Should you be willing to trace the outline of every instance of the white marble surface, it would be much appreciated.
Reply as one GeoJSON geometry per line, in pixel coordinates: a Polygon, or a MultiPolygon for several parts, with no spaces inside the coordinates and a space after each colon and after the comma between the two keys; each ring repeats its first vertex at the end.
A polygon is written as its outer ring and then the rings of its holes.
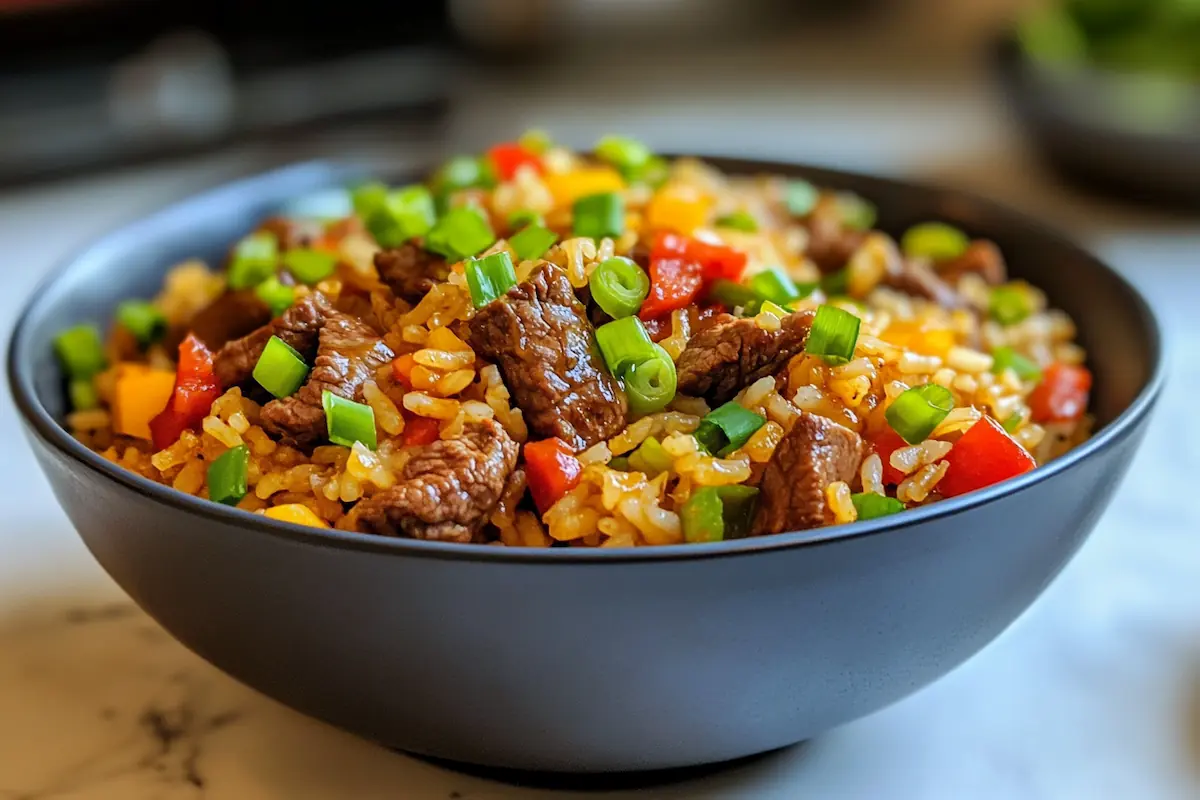
{"type": "MultiPolygon", "coordinates": [[[[232,681],[171,640],[128,601],[94,563],[62,515],[24,445],[6,392],[0,403],[0,719],[0,800],[139,800],[212,797],[242,800],[610,798],[1147,798],[1200,798],[1200,519],[1194,500],[1200,445],[1193,400],[1200,395],[1199,224],[1080,199],[1034,171],[982,93],[958,86],[895,88],[872,95],[868,85],[851,83],[849,93],[812,94],[803,108],[730,93],[738,113],[712,117],[712,97],[680,94],[666,114],[650,90],[604,112],[560,113],[566,85],[550,80],[517,102],[478,88],[450,128],[454,143],[478,141],[482,122],[493,132],[536,121],[568,136],[587,137],[596,126],[642,133],[655,143],[815,159],[966,185],[1032,209],[1098,247],[1151,296],[1168,330],[1173,357],[1168,390],[1138,462],[1087,546],[1036,606],[981,655],[935,685],[894,706],[804,746],[733,767],[650,786],[592,779],[571,786],[525,787],[460,773],[378,748],[287,710],[232,681]]],[[[280,154],[246,150],[189,162],[0,195],[0,265],[7,289],[0,296],[0,322],[7,329],[21,300],[53,262],[113,224],[179,195],[278,160],[280,154]]]]}

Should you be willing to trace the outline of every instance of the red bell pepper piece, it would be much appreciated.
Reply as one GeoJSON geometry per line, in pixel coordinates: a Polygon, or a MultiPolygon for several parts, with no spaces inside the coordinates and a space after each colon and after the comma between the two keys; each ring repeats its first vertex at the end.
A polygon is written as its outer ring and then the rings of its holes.
{"type": "Polygon", "coordinates": [[[658,231],[651,247],[649,272],[651,283],[650,291],[639,312],[640,319],[650,320],[691,304],[706,283],[722,278],[738,281],[745,268],[747,259],[746,254],[725,246],[712,244],[668,231],[658,231]]]}
{"type": "Polygon", "coordinates": [[[582,466],[567,443],[557,437],[528,443],[524,446],[525,469],[529,488],[535,503],[540,512],[544,513],[563,496],[579,484],[582,466]]]}
{"type": "Polygon", "coordinates": [[[197,428],[208,414],[213,403],[223,392],[214,372],[213,354],[194,334],[189,334],[180,345],[175,384],[166,408],[152,419],[149,424],[155,449],[162,450],[177,441],[184,430],[197,428]]]}
{"type": "Polygon", "coordinates": [[[875,453],[879,455],[883,464],[882,482],[886,485],[898,485],[906,478],[905,474],[890,465],[890,458],[893,452],[909,445],[898,433],[891,429],[887,428],[871,440],[872,447],[875,453]]]}
{"type": "Polygon", "coordinates": [[[1029,404],[1033,420],[1040,423],[1073,421],[1079,419],[1085,412],[1093,379],[1089,370],[1084,367],[1056,362],[1045,369],[1042,380],[1030,395],[1029,404]]]}
{"type": "Polygon", "coordinates": [[[936,491],[947,497],[955,497],[1006,480],[1034,469],[1037,465],[1032,456],[1005,431],[1000,424],[990,417],[985,416],[969,428],[954,445],[945,459],[949,466],[948,470],[936,487],[936,491]]]}
{"type": "Polygon", "coordinates": [[[529,165],[540,174],[543,172],[543,165],[539,156],[516,143],[501,143],[489,149],[488,156],[500,180],[512,180],[520,166],[529,165]]]}
{"type": "Polygon", "coordinates": [[[440,424],[436,419],[406,414],[404,415],[405,425],[403,433],[403,442],[405,446],[417,446],[429,444],[438,440],[440,433],[440,424]]]}

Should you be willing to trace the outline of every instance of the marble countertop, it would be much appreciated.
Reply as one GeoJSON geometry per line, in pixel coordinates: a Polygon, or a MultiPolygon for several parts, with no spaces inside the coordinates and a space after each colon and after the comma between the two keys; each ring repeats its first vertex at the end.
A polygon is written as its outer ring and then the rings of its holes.
{"type": "MultiPolygon", "coordinates": [[[[566,785],[519,786],[390,752],[298,715],[236,683],[177,644],[128,601],[92,560],[57,506],[23,442],[6,392],[0,406],[0,574],[0,800],[138,800],[211,797],[244,800],[374,799],[709,798],[1195,798],[1200,794],[1200,516],[1191,502],[1200,463],[1200,431],[1191,400],[1200,395],[1199,222],[1126,209],[1074,195],[1033,167],[984,91],[922,85],[877,94],[860,84],[851,101],[813,90],[802,108],[731,94],[732,113],[711,117],[712,97],[682,94],[665,115],[649,90],[605,111],[555,115],[569,84],[550,81],[517,102],[479,83],[449,125],[447,139],[456,146],[479,142],[479,129],[509,131],[536,122],[582,144],[598,127],[627,131],[661,144],[815,160],[963,185],[1032,210],[1095,246],[1149,295],[1167,327],[1172,363],[1167,392],[1137,463],[1089,543],[1038,603],[987,650],[943,680],[895,706],[799,747],[714,771],[677,775],[651,786],[622,779],[585,779],[566,785]]],[[[364,139],[353,136],[310,142],[289,152],[248,149],[0,195],[0,239],[6,290],[0,296],[0,322],[7,329],[21,301],[51,265],[103,230],[182,194],[312,151],[362,154],[364,139]]],[[[404,158],[420,159],[425,149],[406,144],[404,158]]]]}

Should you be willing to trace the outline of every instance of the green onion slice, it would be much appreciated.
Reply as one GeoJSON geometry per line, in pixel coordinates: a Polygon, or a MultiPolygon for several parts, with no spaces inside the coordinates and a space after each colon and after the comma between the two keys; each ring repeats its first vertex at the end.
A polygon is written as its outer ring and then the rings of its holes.
{"type": "Polygon", "coordinates": [[[73,378],[68,385],[68,393],[72,409],[76,411],[84,411],[98,408],[100,404],[99,395],[91,378],[73,378]]]}
{"type": "Polygon", "coordinates": [[[325,390],[322,394],[322,404],[326,418],[329,439],[332,443],[350,447],[356,442],[360,442],[370,450],[375,450],[377,446],[377,436],[373,409],[368,405],[357,403],[325,390]]]}
{"type": "Polygon", "coordinates": [[[435,191],[443,194],[469,188],[489,186],[495,182],[495,178],[487,159],[473,156],[456,156],[445,162],[435,175],[432,182],[435,191]]]}
{"type": "Polygon", "coordinates": [[[759,490],[750,486],[735,485],[718,487],[703,487],[695,490],[681,509],[680,515],[685,539],[693,543],[722,541],[728,539],[740,538],[748,533],[753,520],[759,490]]]}
{"type": "Polygon", "coordinates": [[[351,201],[355,214],[365,222],[384,204],[388,190],[384,184],[377,182],[369,182],[352,188],[350,192],[351,201]]]}
{"type": "Polygon", "coordinates": [[[750,213],[744,210],[739,210],[716,219],[716,226],[750,233],[754,233],[758,231],[758,222],[750,213]]]}
{"type": "Polygon", "coordinates": [[[844,227],[857,231],[868,231],[873,227],[877,219],[877,211],[874,205],[860,196],[852,192],[841,192],[836,195],[837,204],[841,219],[844,227]]]}
{"type": "Polygon", "coordinates": [[[553,146],[553,140],[547,132],[537,129],[530,129],[524,133],[518,138],[517,142],[520,147],[529,152],[540,155],[544,153],[553,146]]]}
{"type": "Polygon", "coordinates": [[[652,156],[641,168],[625,176],[630,183],[639,183],[657,189],[666,182],[670,174],[670,167],[666,159],[659,156],[652,156]]]}
{"type": "Polygon", "coordinates": [[[237,290],[257,285],[275,272],[279,257],[277,240],[274,234],[268,231],[261,231],[243,238],[235,247],[228,271],[228,282],[230,287],[237,290]]]}
{"type": "Polygon", "coordinates": [[[1024,412],[1019,409],[1007,418],[1002,424],[1005,431],[1010,434],[1014,433],[1024,420],[1025,416],[1024,412]]]}
{"type": "Polygon", "coordinates": [[[624,232],[625,218],[624,196],[615,192],[607,192],[582,197],[573,204],[573,232],[577,236],[599,239],[606,237],[618,237],[624,232]]]}
{"type": "Polygon", "coordinates": [[[922,443],[946,417],[954,407],[954,398],[949,389],[934,383],[930,383],[910,388],[896,397],[886,411],[885,416],[890,426],[907,442],[911,445],[922,443]]]}
{"type": "Polygon", "coordinates": [[[256,295],[270,310],[273,317],[277,317],[293,305],[295,298],[295,288],[282,283],[277,276],[273,275],[254,288],[256,295]]]}
{"type": "Polygon", "coordinates": [[[819,285],[823,292],[829,297],[843,296],[848,294],[849,280],[849,267],[824,275],[821,279],[819,285]]]}
{"type": "Polygon", "coordinates": [[[257,383],[277,398],[290,396],[302,386],[309,372],[309,367],[298,352],[277,336],[272,336],[268,341],[253,370],[252,376],[257,383]]]}
{"type": "Polygon", "coordinates": [[[777,266],[772,266],[752,276],[749,281],[750,288],[763,300],[768,300],[781,305],[785,305],[804,296],[798,286],[784,270],[777,266]]]}
{"type": "Polygon", "coordinates": [[[897,499],[873,493],[857,493],[851,495],[851,500],[857,512],[858,521],[865,521],[897,513],[906,509],[905,504],[897,499]]]}
{"type": "Polygon", "coordinates": [[[767,301],[763,301],[759,308],[759,312],[769,312],[782,319],[790,314],[789,310],[769,300],[767,301]]]}
{"type": "Polygon", "coordinates": [[[964,232],[949,224],[938,222],[928,222],[911,226],[903,236],[901,242],[903,252],[910,257],[925,258],[935,262],[952,260],[962,255],[970,245],[970,240],[964,232]]]}
{"type": "Polygon", "coordinates": [[[648,477],[652,478],[663,472],[668,471],[672,465],[672,459],[662,446],[658,439],[654,437],[648,437],[637,449],[628,456],[628,464],[633,469],[645,473],[648,477]]]}
{"type": "Polygon", "coordinates": [[[210,500],[227,505],[235,505],[247,494],[248,488],[247,476],[249,457],[249,451],[246,445],[242,444],[227,450],[211,463],[208,469],[207,478],[210,500]]]}
{"type": "Polygon", "coordinates": [[[496,238],[488,220],[481,210],[471,207],[460,207],[449,210],[429,232],[426,238],[426,248],[454,261],[459,261],[475,255],[493,244],[496,238]]]}
{"type": "Polygon", "coordinates": [[[338,258],[334,254],[319,250],[309,249],[293,249],[285,252],[282,258],[283,264],[296,279],[308,285],[314,285],[332,275],[338,262],[338,258]]]}
{"type": "Polygon", "coordinates": [[[766,423],[765,418],[743,407],[735,401],[731,401],[712,411],[703,418],[695,437],[709,453],[723,457],[742,447],[755,432],[766,423]]]}
{"type": "Polygon", "coordinates": [[[1012,325],[1022,321],[1032,313],[1033,309],[1027,292],[1018,285],[1006,285],[994,288],[991,292],[989,300],[989,316],[996,321],[1005,326],[1012,325]]]}
{"type": "Polygon", "coordinates": [[[1010,347],[1004,346],[995,349],[992,354],[994,361],[992,371],[998,375],[1007,369],[1011,369],[1020,380],[1037,382],[1042,379],[1042,371],[1037,363],[1031,359],[1019,353],[1010,347]]]}
{"type": "Polygon", "coordinates": [[[829,364],[840,364],[848,362],[853,356],[859,333],[861,321],[856,315],[833,306],[823,305],[818,308],[805,345],[805,352],[824,358],[829,364]]]}
{"type": "Polygon", "coordinates": [[[617,256],[605,260],[595,268],[588,280],[592,298],[609,316],[618,319],[636,314],[650,291],[650,279],[642,268],[630,259],[617,256]]]}
{"type": "Polygon", "coordinates": [[[719,279],[714,281],[709,291],[710,298],[719,302],[732,311],[737,308],[745,308],[760,301],[758,295],[749,287],[727,279],[719,279]]]}
{"type": "Polygon", "coordinates": [[[801,217],[809,215],[817,204],[819,197],[819,192],[813,184],[808,181],[796,179],[788,182],[785,191],[785,203],[790,214],[796,217],[801,217]]]}
{"type": "Polygon", "coordinates": [[[541,258],[558,239],[557,234],[538,223],[532,223],[509,238],[508,243],[516,254],[519,261],[531,260],[541,258]]]}
{"type": "Polygon", "coordinates": [[[511,259],[505,250],[487,256],[481,259],[471,259],[466,265],[465,274],[473,305],[477,308],[481,308],[508,292],[517,282],[511,259]]]}
{"type": "Polygon", "coordinates": [[[150,302],[141,300],[128,300],[120,304],[116,311],[116,318],[119,324],[132,334],[137,340],[141,346],[145,347],[161,339],[166,332],[167,326],[167,320],[163,312],[150,302]]]}
{"type": "Polygon", "coordinates": [[[545,220],[542,214],[529,209],[523,209],[513,212],[507,219],[508,228],[515,231],[528,226],[545,226],[545,220]]]}
{"type": "Polygon", "coordinates": [[[600,326],[596,331],[597,341],[606,364],[613,375],[619,378],[625,378],[625,372],[643,362],[657,357],[654,343],[650,338],[641,320],[632,316],[615,320],[600,326]]]}
{"type": "Polygon", "coordinates": [[[635,415],[644,415],[662,410],[674,399],[677,388],[677,374],[675,365],[669,354],[660,345],[652,344],[651,357],[626,370],[622,376],[625,382],[626,393],[631,412],[635,415]]]}
{"type": "Polygon", "coordinates": [[[652,153],[643,143],[631,138],[612,135],[601,138],[594,148],[597,157],[615,167],[628,178],[638,174],[650,160],[652,153]]]}
{"type": "Polygon", "coordinates": [[[384,246],[396,246],[412,238],[425,235],[435,223],[436,217],[433,197],[429,189],[422,185],[415,184],[388,192],[382,210],[393,225],[395,240],[379,243],[384,246]]]}
{"type": "Polygon", "coordinates": [[[624,472],[628,472],[631,468],[628,457],[624,456],[615,456],[609,460],[607,466],[611,469],[624,472]]]}
{"type": "Polygon", "coordinates": [[[54,338],[54,349],[68,377],[77,379],[90,378],[107,367],[107,361],[98,329],[94,326],[84,324],[62,331],[54,338]]]}

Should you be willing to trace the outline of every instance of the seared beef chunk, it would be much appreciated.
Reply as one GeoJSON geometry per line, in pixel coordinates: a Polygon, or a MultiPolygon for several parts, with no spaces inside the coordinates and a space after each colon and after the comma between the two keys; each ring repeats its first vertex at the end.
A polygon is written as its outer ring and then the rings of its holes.
{"type": "Polygon", "coordinates": [[[448,265],[444,259],[412,243],[407,243],[399,247],[378,252],[374,258],[374,264],[381,278],[393,291],[397,296],[413,303],[420,301],[436,283],[445,280],[448,275],[448,265]]]}
{"type": "Polygon", "coordinates": [[[187,327],[212,350],[220,349],[229,341],[245,336],[271,321],[271,310],[257,296],[252,289],[239,290],[227,290],[194,316],[187,327]]]}
{"type": "Polygon", "coordinates": [[[810,236],[804,255],[816,264],[823,273],[835,272],[847,266],[850,258],[862,243],[866,233],[845,227],[842,221],[841,212],[836,201],[831,198],[822,198],[804,223],[810,236]]]}
{"type": "Polygon", "coordinates": [[[518,406],[522,409],[528,426],[537,438],[559,437],[578,452],[619,432],[626,423],[627,401],[623,391],[604,364],[597,347],[593,329],[565,274],[548,261],[535,270],[528,279],[480,310],[470,322],[471,345],[478,354],[497,363],[518,406]]]}
{"type": "Polygon", "coordinates": [[[334,312],[326,316],[319,333],[317,353],[313,368],[306,383],[293,395],[271,401],[263,407],[261,416],[263,428],[294,446],[307,446],[327,438],[326,422],[322,402],[322,393],[326,390],[350,400],[361,401],[361,385],[373,378],[376,370],[394,358],[394,353],[368,325],[355,318],[334,312]]]}
{"type": "Polygon", "coordinates": [[[250,379],[255,365],[264,348],[272,335],[276,335],[307,358],[311,357],[317,346],[318,332],[326,315],[332,313],[332,309],[323,295],[314,294],[302,299],[276,319],[245,336],[227,342],[216,355],[214,361],[215,373],[224,388],[241,384],[250,379]]]}
{"type": "Polygon", "coordinates": [[[396,485],[360,502],[355,509],[359,531],[440,541],[469,542],[475,539],[508,486],[517,460],[518,446],[495,420],[466,424],[462,436],[448,440],[440,440],[421,447],[405,465],[396,485]]]}
{"type": "Polygon", "coordinates": [[[957,309],[965,306],[965,302],[955,289],[938,275],[925,259],[903,258],[896,268],[885,276],[884,281],[886,285],[909,295],[930,300],[948,309],[957,309]]]}
{"type": "Polygon", "coordinates": [[[824,417],[802,411],[791,429],[780,442],[765,469],[760,484],[759,504],[752,529],[752,535],[765,535],[819,527],[825,523],[825,489],[835,481],[853,482],[863,456],[863,441],[858,434],[824,417]]]}
{"type": "Polygon", "coordinates": [[[678,391],[683,394],[704,397],[718,405],[731,399],[743,388],[758,379],[775,373],[803,349],[814,317],[814,311],[792,313],[783,318],[779,331],[769,331],[758,328],[752,318],[730,318],[704,330],[691,338],[677,362],[678,391]]]}
{"type": "Polygon", "coordinates": [[[986,240],[975,240],[960,257],[937,264],[938,275],[952,285],[956,285],[959,279],[967,273],[974,273],[982,277],[985,282],[994,286],[1007,282],[1007,269],[1002,253],[994,243],[986,240]]]}

